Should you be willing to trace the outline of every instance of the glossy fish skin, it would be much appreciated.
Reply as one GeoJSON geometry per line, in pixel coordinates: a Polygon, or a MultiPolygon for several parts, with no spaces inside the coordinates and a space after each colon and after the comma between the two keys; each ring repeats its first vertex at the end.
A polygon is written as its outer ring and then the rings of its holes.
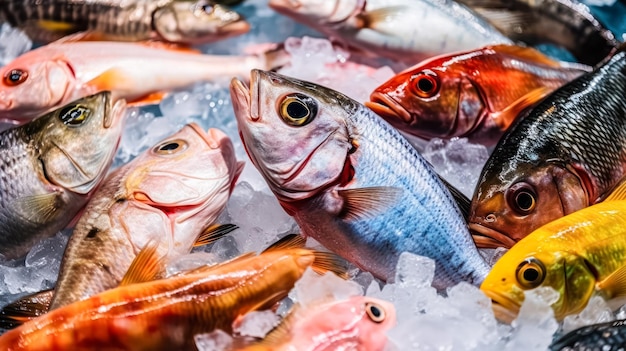
{"type": "Polygon", "coordinates": [[[238,13],[211,1],[201,0],[98,0],[94,1],[84,0],[5,0],[0,3],[0,17],[15,27],[23,28],[34,41],[46,43],[57,40],[68,34],[79,32],[91,32],[101,40],[133,41],[155,39],[181,44],[201,44],[208,43],[244,33],[249,30],[249,25],[238,13]]]}
{"type": "Polygon", "coordinates": [[[622,49],[601,66],[558,89],[539,104],[522,120],[513,126],[501,139],[483,169],[473,198],[470,213],[470,228],[479,247],[509,247],[535,229],[548,222],[603,200],[626,172],[626,98],[626,53],[622,49]]]}
{"type": "Polygon", "coordinates": [[[617,351],[623,348],[626,338],[626,320],[618,320],[614,321],[586,326],[577,329],[561,337],[550,345],[550,351],[577,351],[596,350],[617,351]]]}
{"type": "Polygon", "coordinates": [[[264,340],[257,344],[237,349],[239,351],[288,351],[299,350],[322,351],[347,350],[364,351],[383,351],[387,342],[386,332],[396,324],[396,313],[393,304],[383,300],[361,296],[355,296],[345,300],[313,303],[307,307],[294,306],[290,312],[276,329],[269,333],[264,340]]]}
{"type": "Polygon", "coordinates": [[[50,44],[28,52],[24,54],[0,69],[0,122],[23,123],[54,107],[67,103],[84,95],[105,90],[112,90],[115,97],[123,98],[132,103],[142,104],[147,95],[184,87],[201,81],[227,80],[235,76],[246,77],[252,68],[265,67],[267,63],[262,56],[204,55],[137,43],[109,42],[70,42],[50,44]]]}
{"type": "Polygon", "coordinates": [[[252,70],[250,89],[235,79],[231,84],[231,96],[242,140],[252,162],[259,170],[281,204],[295,219],[305,236],[311,236],[327,248],[383,280],[393,277],[400,252],[407,251],[433,258],[436,262],[435,287],[443,289],[461,281],[480,283],[489,269],[471,241],[465,222],[454,200],[431,167],[396,130],[362,105],[340,93],[315,84],[260,70],[252,70]],[[300,128],[284,122],[280,111],[287,111],[294,99],[306,102],[308,111],[314,111],[312,122],[308,119],[300,128]]]}
{"type": "Polygon", "coordinates": [[[196,350],[193,335],[200,333],[208,333],[218,328],[230,333],[235,319],[250,311],[276,303],[286,296],[307,268],[315,262],[316,254],[313,250],[296,248],[264,253],[258,256],[247,255],[226,263],[159,280],[122,286],[54,310],[0,336],[0,349],[8,351],[72,351],[101,349],[114,350],[144,350],[149,351],[196,350]]]}
{"type": "Polygon", "coordinates": [[[600,23],[591,13],[587,5],[575,0],[549,0],[545,1],[517,0],[460,0],[459,2],[467,6],[481,15],[499,30],[512,39],[522,41],[531,45],[535,45],[543,43],[551,43],[565,48],[576,57],[579,62],[589,65],[595,65],[601,62],[619,43],[614,34],[600,23]]]}
{"type": "Polygon", "coordinates": [[[493,44],[512,44],[513,42],[495,29],[487,22],[459,3],[445,0],[270,0],[268,5],[276,11],[310,27],[329,37],[338,39],[347,46],[373,55],[386,57],[412,65],[431,56],[476,48],[493,44]]]}
{"type": "Polygon", "coordinates": [[[523,291],[542,286],[549,286],[559,293],[560,297],[552,306],[556,319],[561,320],[566,316],[580,312],[587,304],[591,296],[598,294],[609,300],[619,296],[626,287],[619,279],[626,266],[626,200],[602,202],[553,221],[539,228],[520,241],[498,260],[481,286],[481,290],[493,300],[495,310],[504,309],[516,313],[524,299],[523,291]]]}
{"type": "Polygon", "coordinates": [[[531,107],[551,92],[592,69],[581,65],[573,65],[555,61],[531,48],[503,45],[493,45],[474,50],[431,58],[401,72],[375,89],[366,105],[397,128],[403,131],[425,139],[438,138],[468,137],[471,141],[493,146],[524,109],[531,107]]]}
{"type": "Polygon", "coordinates": [[[45,115],[27,124],[0,133],[0,253],[7,258],[21,257],[40,239],[51,236],[69,224],[87,202],[89,197],[104,177],[116,151],[123,125],[124,101],[113,102],[108,91],[80,99],[45,115]]]}
{"type": "Polygon", "coordinates": [[[151,240],[159,242],[158,255],[169,260],[190,252],[194,243],[203,230],[214,222],[225,206],[235,182],[244,164],[236,161],[233,144],[225,134],[215,128],[205,132],[197,124],[189,124],[112,173],[90,201],[75,228],[66,248],[50,309],[57,308],[115,287],[119,284],[138,252],[151,240]]]}

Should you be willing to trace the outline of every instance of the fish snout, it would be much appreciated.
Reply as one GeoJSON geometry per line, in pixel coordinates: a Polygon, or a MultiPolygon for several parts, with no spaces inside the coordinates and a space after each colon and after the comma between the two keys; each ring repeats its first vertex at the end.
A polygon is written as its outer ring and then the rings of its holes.
{"type": "Polygon", "coordinates": [[[394,100],[390,97],[387,94],[375,91],[370,95],[370,101],[365,102],[365,105],[381,117],[390,122],[399,120],[405,123],[410,123],[412,119],[411,114],[394,100]]]}
{"type": "Polygon", "coordinates": [[[475,243],[478,248],[496,248],[503,247],[509,249],[517,242],[507,235],[494,228],[491,224],[497,224],[497,218],[495,214],[490,213],[483,217],[474,217],[472,222],[469,223],[469,229],[475,243]]]}

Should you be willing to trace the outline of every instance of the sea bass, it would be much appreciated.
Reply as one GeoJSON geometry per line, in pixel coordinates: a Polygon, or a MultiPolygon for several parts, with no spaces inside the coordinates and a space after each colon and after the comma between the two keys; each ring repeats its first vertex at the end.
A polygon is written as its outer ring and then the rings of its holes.
{"type": "MultiPolygon", "coordinates": [[[[331,254],[303,248],[304,240],[296,238],[278,248],[272,248],[259,255],[248,254],[216,266],[200,267],[189,272],[164,279],[122,286],[54,310],[0,336],[0,349],[8,351],[114,350],[148,350],[153,351],[196,350],[193,335],[220,329],[231,333],[233,322],[248,312],[273,305],[285,297],[308,267],[316,266],[321,269],[332,268],[329,264],[333,258],[331,254]]],[[[137,262],[147,262],[144,267],[153,267],[156,256],[150,245],[139,253],[128,274],[148,277],[151,269],[144,273],[137,262]]]]}
{"type": "Polygon", "coordinates": [[[430,166],[399,132],[362,105],[342,94],[319,85],[260,70],[252,70],[250,89],[235,78],[231,84],[231,96],[243,144],[252,162],[259,170],[284,209],[295,218],[304,235],[313,237],[326,247],[382,280],[392,279],[400,253],[406,251],[430,257],[436,261],[435,287],[442,289],[462,281],[480,283],[489,269],[472,242],[464,219],[450,193],[430,166]]]}
{"type": "Polygon", "coordinates": [[[123,127],[124,101],[120,100],[114,103],[108,91],[76,100],[27,124],[0,133],[0,253],[6,258],[22,257],[38,240],[51,236],[69,224],[87,202],[89,197],[104,178],[117,148],[123,127]]]}
{"type": "Polygon", "coordinates": [[[513,42],[467,8],[451,0],[269,0],[269,6],[278,12],[315,29],[329,37],[338,39],[346,45],[368,53],[393,59],[412,65],[431,56],[476,48],[492,44],[512,44],[513,42]]]}
{"type": "Polygon", "coordinates": [[[197,124],[188,124],[179,131],[163,140],[111,174],[90,201],[74,230],[64,254],[51,306],[52,309],[83,299],[118,285],[138,252],[151,240],[159,242],[158,255],[168,261],[191,251],[194,243],[206,228],[213,224],[225,206],[244,164],[236,160],[234,148],[229,138],[222,132],[216,129],[202,130],[197,124]]]}
{"type": "Polygon", "coordinates": [[[498,143],[483,169],[472,201],[470,217],[470,228],[479,247],[509,247],[535,229],[548,222],[603,200],[626,173],[626,76],[626,54],[624,47],[604,64],[560,88],[541,102],[523,119],[514,124],[498,143]]]}
{"type": "Polygon", "coordinates": [[[390,302],[368,297],[356,296],[346,300],[314,303],[305,307],[294,306],[287,317],[270,333],[260,343],[237,349],[239,351],[284,351],[303,350],[326,351],[343,350],[366,351],[383,351],[387,342],[386,332],[396,324],[396,315],[394,306],[390,302]]]}
{"type": "Polygon", "coordinates": [[[524,0],[502,0],[498,1],[490,0],[459,0],[459,2],[467,6],[486,19],[499,30],[513,40],[518,40],[533,45],[544,43],[551,43],[565,48],[581,62],[590,65],[596,65],[606,57],[619,43],[612,32],[596,19],[586,5],[576,0],[546,0],[542,1],[524,0]]]}
{"type": "Polygon", "coordinates": [[[592,69],[582,65],[574,65],[553,60],[534,49],[507,45],[497,45],[428,59],[394,76],[372,92],[367,106],[400,130],[425,139],[438,138],[467,137],[472,141],[491,146],[495,145],[502,135],[524,110],[534,105],[554,90],[592,69]]]}
{"type": "Polygon", "coordinates": [[[0,69],[0,121],[19,123],[27,121],[52,108],[66,103],[86,94],[94,93],[104,90],[111,90],[115,97],[122,98],[135,103],[148,103],[160,100],[152,94],[188,86],[199,81],[227,79],[237,76],[244,77],[248,75],[250,69],[265,67],[266,63],[262,55],[254,56],[203,55],[144,44],[116,42],[71,42],[46,45],[26,53],[0,69]]]}
{"type": "Polygon", "coordinates": [[[626,293],[626,283],[623,278],[626,273],[626,200],[602,202],[553,221],[539,228],[520,241],[498,260],[481,286],[481,290],[493,301],[494,310],[500,315],[516,314],[524,299],[524,291],[540,287],[551,287],[559,293],[560,297],[552,306],[555,316],[559,320],[570,314],[578,313],[585,307],[593,294],[599,294],[608,300],[622,296],[626,293]]]}
{"type": "Polygon", "coordinates": [[[153,39],[182,44],[202,44],[212,42],[247,32],[250,26],[238,13],[212,1],[200,0],[58,0],[51,1],[31,0],[3,0],[0,4],[0,21],[5,21],[15,27],[22,28],[33,41],[45,43],[57,40],[69,34],[79,32],[88,32],[87,37],[96,37],[101,40],[135,41],[153,39]]]}

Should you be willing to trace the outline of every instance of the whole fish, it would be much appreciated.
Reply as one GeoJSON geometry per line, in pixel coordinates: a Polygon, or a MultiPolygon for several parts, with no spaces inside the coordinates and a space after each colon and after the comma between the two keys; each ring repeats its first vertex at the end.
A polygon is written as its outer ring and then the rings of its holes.
{"type": "Polygon", "coordinates": [[[459,0],[459,2],[467,6],[489,21],[493,26],[513,40],[522,41],[531,45],[546,43],[551,43],[565,48],[584,64],[595,65],[602,61],[619,43],[614,34],[594,17],[586,5],[576,0],[546,0],[542,1],[524,0],[459,0]]]}
{"type": "Polygon", "coordinates": [[[329,37],[337,39],[347,46],[368,53],[393,59],[412,65],[431,56],[476,48],[492,44],[512,44],[513,42],[499,32],[484,20],[462,5],[450,0],[277,0],[269,0],[269,6],[278,12],[290,17],[299,22],[311,27],[329,37]]]}
{"type": "Polygon", "coordinates": [[[373,91],[366,105],[394,126],[405,132],[425,139],[438,138],[468,137],[471,141],[493,146],[523,111],[537,103],[551,92],[592,69],[582,65],[574,65],[552,60],[535,49],[505,45],[495,45],[469,51],[435,57],[422,62],[396,75],[373,91]]]}
{"type": "Polygon", "coordinates": [[[626,273],[626,200],[602,202],[553,221],[534,231],[515,245],[496,262],[491,271],[480,287],[485,294],[492,299],[495,312],[502,315],[516,314],[524,299],[524,291],[540,287],[551,287],[561,295],[552,306],[555,316],[559,320],[570,314],[578,313],[586,306],[592,295],[598,294],[608,300],[623,297],[626,292],[626,283],[623,278],[626,273]]]}
{"type": "MultiPolygon", "coordinates": [[[[292,243],[271,249],[259,255],[248,254],[217,266],[203,267],[165,279],[125,285],[54,310],[0,336],[0,349],[8,351],[112,350],[196,350],[193,335],[220,329],[231,333],[233,322],[248,312],[273,305],[285,297],[308,267],[316,266],[321,269],[332,268],[332,255],[296,246],[292,243]]],[[[155,251],[143,249],[131,267],[128,275],[144,274],[136,263],[146,261],[145,267],[152,267],[155,257],[145,253],[155,251]]],[[[297,242],[303,244],[304,240],[296,238],[297,242]]]]}
{"type": "Polygon", "coordinates": [[[528,116],[514,124],[498,143],[483,169],[472,201],[470,217],[470,228],[479,247],[511,247],[519,240],[543,224],[603,200],[626,173],[626,72],[626,53],[623,48],[601,66],[558,89],[530,111],[528,116]]]}
{"type": "Polygon", "coordinates": [[[585,351],[589,350],[618,351],[623,348],[626,338],[626,320],[623,319],[619,320],[585,326],[570,332],[554,341],[550,346],[550,351],[585,351]]]}
{"type": "Polygon", "coordinates": [[[284,209],[295,218],[304,235],[313,237],[327,248],[383,280],[392,279],[400,253],[407,251],[432,258],[436,263],[436,275],[433,285],[442,289],[462,281],[480,283],[489,269],[473,244],[464,219],[450,193],[430,166],[399,132],[362,105],[342,94],[319,85],[264,71],[252,70],[250,90],[240,81],[234,79],[231,84],[231,96],[243,144],[252,162],[259,170],[284,209]]]}
{"type": "Polygon", "coordinates": [[[0,133],[0,253],[6,258],[22,257],[37,241],[53,235],[70,223],[87,202],[89,197],[104,178],[117,148],[123,125],[124,101],[120,100],[114,103],[108,91],[76,100],[27,124],[0,133]]]}
{"type": "Polygon", "coordinates": [[[208,43],[244,33],[249,30],[249,25],[238,13],[212,1],[201,0],[23,0],[5,0],[0,3],[0,21],[5,21],[15,27],[22,28],[33,41],[46,43],[60,39],[69,34],[80,32],[88,32],[88,37],[106,40],[135,41],[153,39],[188,45],[208,43]]]}
{"type": "Polygon", "coordinates": [[[52,108],[66,103],[86,94],[107,90],[111,90],[115,97],[123,98],[132,103],[148,103],[160,100],[160,96],[153,95],[168,90],[185,87],[200,81],[226,79],[236,76],[246,77],[251,68],[265,67],[266,63],[262,55],[254,56],[203,55],[146,44],[115,42],[71,42],[46,45],[26,53],[0,69],[0,121],[19,123],[27,121],[52,108]]]}
{"type": "Polygon", "coordinates": [[[227,203],[231,191],[243,167],[243,162],[237,162],[232,142],[224,133],[216,129],[202,130],[197,124],[188,124],[179,131],[163,140],[111,174],[90,201],[74,230],[65,251],[50,308],[53,309],[88,297],[118,285],[138,252],[152,239],[159,243],[158,254],[168,261],[189,252],[204,229],[212,225],[227,203]]]}
{"type": "Polygon", "coordinates": [[[277,351],[300,350],[331,351],[332,350],[383,351],[387,342],[386,332],[396,324],[395,308],[391,303],[378,299],[360,296],[355,296],[346,300],[314,303],[305,307],[295,305],[279,326],[267,335],[263,341],[237,350],[242,351],[277,351]]]}

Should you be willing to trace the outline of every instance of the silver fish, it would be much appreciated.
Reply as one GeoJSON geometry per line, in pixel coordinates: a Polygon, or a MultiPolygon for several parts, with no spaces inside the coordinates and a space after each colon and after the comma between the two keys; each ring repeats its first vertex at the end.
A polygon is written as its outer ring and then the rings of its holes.
{"type": "Polygon", "coordinates": [[[68,225],[86,203],[88,198],[104,177],[117,148],[123,125],[124,100],[113,102],[108,91],[77,100],[22,126],[0,133],[0,253],[7,258],[21,257],[40,239],[51,236],[68,225]]]}
{"type": "Polygon", "coordinates": [[[315,84],[260,70],[252,70],[250,89],[236,79],[231,82],[231,95],[242,140],[252,162],[259,170],[285,210],[294,216],[304,235],[313,237],[326,247],[383,280],[392,279],[399,256],[404,250],[436,260],[436,275],[433,285],[440,290],[464,280],[478,285],[486,275],[488,268],[472,241],[465,222],[452,196],[431,167],[399,132],[362,105],[340,93],[315,84]]]}

